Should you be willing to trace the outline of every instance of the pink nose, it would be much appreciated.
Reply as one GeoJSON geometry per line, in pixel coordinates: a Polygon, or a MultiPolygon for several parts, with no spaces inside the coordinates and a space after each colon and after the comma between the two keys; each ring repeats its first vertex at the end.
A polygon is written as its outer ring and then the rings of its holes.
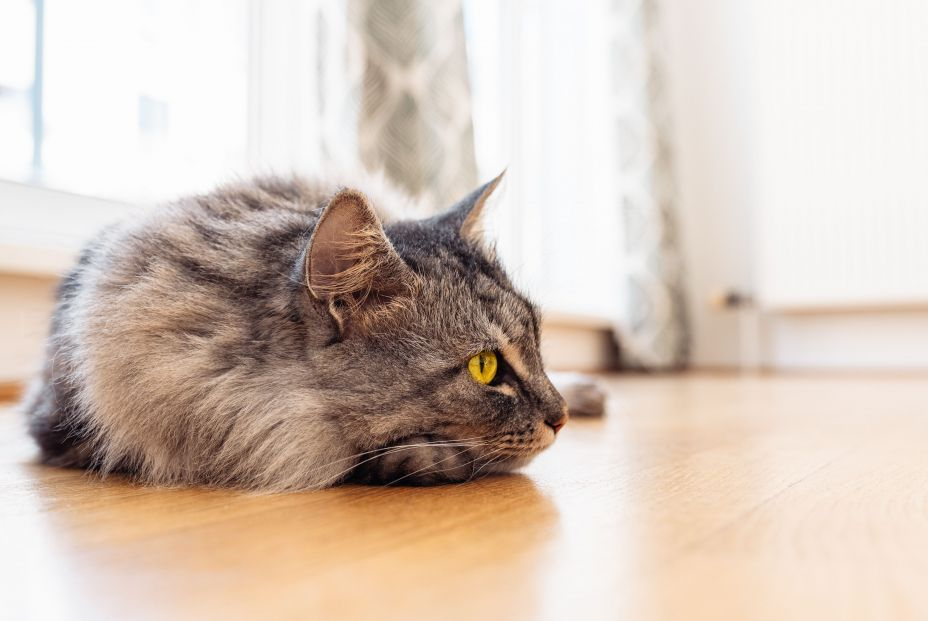
{"type": "Polygon", "coordinates": [[[560,413],[554,420],[550,419],[546,419],[546,424],[552,428],[555,433],[559,432],[561,428],[565,426],[569,418],[568,410],[565,407],[560,413]]]}

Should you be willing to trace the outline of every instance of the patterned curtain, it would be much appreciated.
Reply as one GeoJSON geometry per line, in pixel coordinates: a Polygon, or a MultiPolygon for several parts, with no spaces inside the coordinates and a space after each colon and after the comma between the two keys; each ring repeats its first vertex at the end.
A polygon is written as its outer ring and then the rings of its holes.
{"type": "Polygon", "coordinates": [[[462,9],[460,0],[349,0],[349,27],[353,32],[354,52],[360,55],[363,68],[358,139],[361,160],[369,170],[383,170],[389,178],[414,196],[424,198],[435,210],[448,206],[476,187],[477,179],[462,9]]]}
{"type": "MultiPolygon", "coordinates": [[[[320,98],[332,100],[322,124],[335,130],[328,156],[347,147],[369,170],[382,170],[391,180],[436,209],[446,207],[477,185],[470,93],[461,0],[315,0],[320,9],[317,33],[322,37],[347,9],[347,37],[328,36],[327,54],[320,53],[320,98]],[[352,140],[339,139],[348,118],[353,131],[352,140]],[[331,52],[344,42],[348,54],[331,52]]],[[[608,16],[611,50],[613,116],[602,123],[612,131],[618,155],[616,175],[625,238],[621,263],[627,267],[622,277],[622,315],[616,323],[624,367],[655,370],[679,368],[687,363],[689,341],[682,284],[683,275],[676,231],[670,124],[663,71],[659,16],[660,0],[601,0],[608,16]]]]}
{"type": "Polygon", "coordinates": [[[623,179],[620,201],[626,239],[623,251],[628,269],[623,283],[625,314],[618,329],[624,367],[656,370],[680,368],[687,363],[689,341],[685,309],[681,260],[676,230],[672,160],[667,94],[662,67],[662,51],[659,23],[659,0],[614,0],[612,4],[614,85],[617,107],[615,130],[619,156],[619,176],[623,179]]]}

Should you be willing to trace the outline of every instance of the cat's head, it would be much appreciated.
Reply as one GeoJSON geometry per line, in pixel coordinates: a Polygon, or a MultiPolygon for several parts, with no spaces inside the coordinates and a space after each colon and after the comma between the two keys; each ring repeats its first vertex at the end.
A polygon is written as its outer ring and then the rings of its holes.
{"type": "Polygon", "coordinates": [[[481,472],[507,470],[523,464],[551,444],[567,419],[566,405],[544,372],[539,350],[540,320],[536,306],[515,289],[481,233],[481,220],[487,200],[501,180],[497,178],[473,192],[443,214],[429,219],[397,222],[384,227],[365,196],[354,190],[340,191],[326,206],[306,250],[301,267],[312,305],[331,322],[331,338],[323,350],[327,399],[341,427],[359,450],[379,449],[356,470],[356,478],[380,482],[425,483],[465,480],[481,472]]]}

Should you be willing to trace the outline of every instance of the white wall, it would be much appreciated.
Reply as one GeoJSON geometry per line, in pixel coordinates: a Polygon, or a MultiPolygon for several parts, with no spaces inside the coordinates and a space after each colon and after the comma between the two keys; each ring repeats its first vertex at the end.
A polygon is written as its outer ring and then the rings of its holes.
{"type": "Polygon", "coordinates": [[[766,364],[772,368],[803,370],[869,370],[892,371],[928,371],[928,312],[898,310],[879,312],[826,313],[803,315],[773,315],[767,319],[764,333],[766,364]]]}
{"type": "MultiPolygon", "coordinates": [[[[790,231],[806,233],[809,248],[850,231],[840,196],[866,195],[891,201],[870,211],[871,216],[889,205],[928,212],[928,205],[895,199],[924,195],[923,175],[914,174],[911,153],[923,154],[928,141],[914,142],[904,119],[878,117],[882,126],[866,134],[875,145],[914,145],[915,149],[875,149],[872,174],[817,174],[816,159],[827,160],[831,170],[859,145],[842,143],[839,121],[829,120],[830,108],[838,109],[851,137],[863,132],[852,123],[868,123],[870,108],[899,110],[911,117],[911,131],[924,131],[924,119],[904,103],[906,80],[889,81],[894,95],[867,100],[844,93],[841,87],[821,88],[804,64],[805,59],[833,84],[838,77],[865,90],[869,82],[855,76],[853,54],[838,54],[832,47],[842,42],[852,52],[858,39],[873,47],[867,66],[874,81],[888,82],[873,66],[903,49],[892,31],[899,28],[917,50],[923,30],[909,25],[916,16],[928,21],[928,6],[909,0],[888,5],[871,0],[853,0],[853,7],[836,0],[797,0],[784,3],[743,0],[666,1],[662,4],[678,179],[678,201],[693,337],[693,364],[698,367],[733,367],[740,363],[738,315],[711,308],[709,298],[724,289],[741,289],[768,301],[787,299],[783,291],[798,292],[794,284],[814,272],[822,285],[805,290],[834,290],[827,271],[809,254],[799,262],[786,260],[796,251],[790,231]],[[795,218],[773,235],[769,223],[783,223],[785,212],[775,197],[796,196],[797,191],[831,201],[832,219],[795,218]],[[832,128],[829,141],[820,132],[796,130],[809,115],[825,115],[812,125],[832,128]],[[785,112],[773,102],[778,98],[802,103],[785,112]],[[785,174],[801,161],[809,175],[785,174]],[[802,29],[791,28],[792,19],[804,20],[802,29]],[[841,64],[840,70],[829,76],[829,66],[841,64]],[[832,36],[834,45],[817,42],[832,36]],[[771,24],[771,13],[779,15],[779,22],[771,24]]],[[[874,294],[870,303],[793,305],[767,303],[755,337],[760,347],[760,364],[779,369],[928,369],[928,307],[900,297],[898,286],[882,302],[878,295],[896,273],[886,268],[886,283],[868,262],[867,269],[842,274],[856,285],[856,299],[866,301],[867,290],[874,294]],[[861,287],[864,271],[871,274],[870,286],[861,287]]],[[[894,235],[912,241],[912,233],[891,232],[882,243],[885,256],[892,257],[901,244],[893,244],[894,235]]],[[[925,278],[928,268],[908,265],[909,273],[925,278]]],[[[925,90],[923,76],[911,84],[917,94],[925,90]]],[[[924,63],[910,57],[909,69],[924,63]]]]}
{"type": "Polygon", "coordinates": [[[733,314],[720,313],[710,307],[709,300],[716,291],[733,287],[750,291],[753,285],[753,260],[750,213],[752,199],[751,162],[749,60],[746,56],[749,18],[748,5],[744,0],[704,0],[700,2],[666,1],[662,7],[667,49],[666,68],[670,92],[678,186],[678,207],[686,273],[690,321],[693,334],[692,360],[695,366],[730,366],[738,362],[737,318],[733,314]]]}
{"type": "Polygon", "coordinates": [[[881,307],[919,304],[928,308],[928,188],[923,180],[928,167],[928,81],[925,64],[928,54],[928,4],[922,0],[781,0],[754,3],[753,52],[755,199],[760,237],[757,289],[765,308],[776,310],[881,307]]]}

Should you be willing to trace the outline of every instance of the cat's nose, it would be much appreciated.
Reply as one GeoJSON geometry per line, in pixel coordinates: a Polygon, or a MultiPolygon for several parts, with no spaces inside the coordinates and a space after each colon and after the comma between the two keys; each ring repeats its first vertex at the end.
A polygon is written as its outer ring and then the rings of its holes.
{"type": "Polygon", "coordinates": [[[548,414],[545,419],[545,423],[556,433],[565,426],[569,418],[569,414],[566,405],[563,405],[560,410],[556,410],[548,414]]]}

